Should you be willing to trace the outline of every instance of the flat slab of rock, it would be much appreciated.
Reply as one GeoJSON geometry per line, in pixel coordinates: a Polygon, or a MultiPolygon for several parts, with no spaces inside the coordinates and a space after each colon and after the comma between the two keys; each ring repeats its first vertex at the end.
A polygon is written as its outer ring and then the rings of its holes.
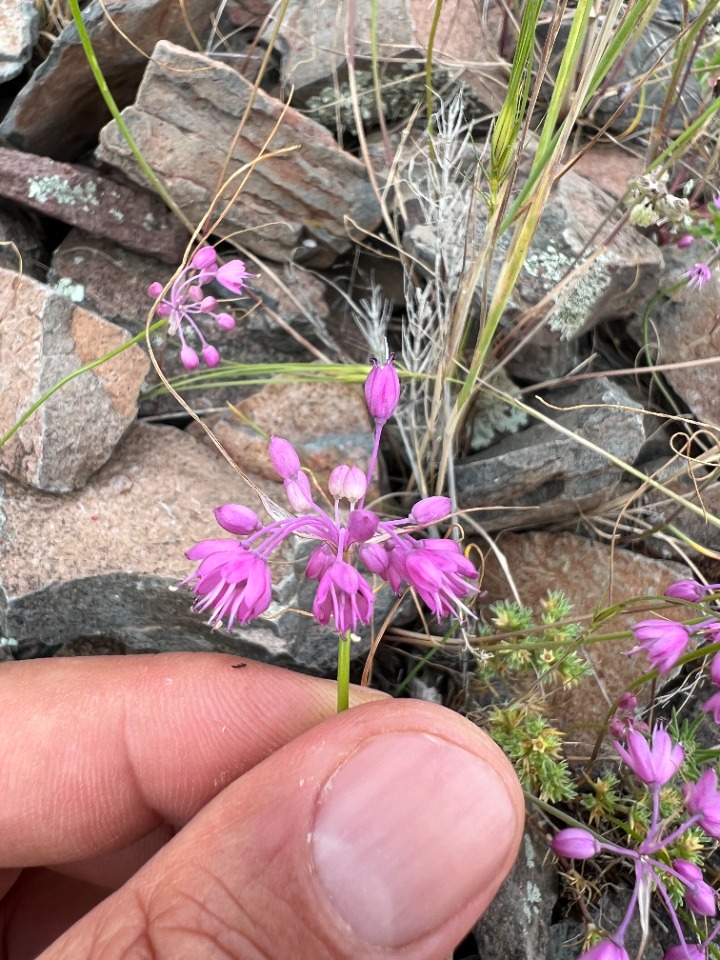
{"type": "MultiPolygon", "coordinates": [[[[544,423],[536,422],[525,430],[508,436],[476,456],[459,461],[456,467],[458,503],[461,508],[481,507],[488,508],[477,514],[480,523],[492,531],[521,526],[536,527],[589,510],[613,495],[622,479],[622,473],[603,456],[544,423]]],[[[567,409],[560,411],[540,406],[540,410],[559,424],[630,464],[634,463],[647,437],[643,413],[617,407],[637,407],[637,402],[615,381],[605,378],[586,380],[575,387],[545,395],[547,402],[567,409]]]]}
{"type": "MultiPolygon", "coordinates": [[[[213,509],[222,502],[235,501],[254,505],[249,493],[232,469],[189,435],[172,427],[140,423],[132,428],[109,463],[93,477],[83,490],[61,496],[32,491],[9,479],[0,478],[0,647],[9,645],[19,659],[46,654],[63,644],[76,644],[82,637],[90,647],[97,640],[99,650],[142,652],[176,650],[219,650],[310,671],[333,672],[336,660],[337,636],[300,613],[280,613],[288,607],[309,610],[316,584],[296,575],[292,558],[275,566],[274,617],[228,631],[210,629],[199,615],[191,613],[191,594],[176,589],[176,583],[194,567],[183,554],[197,540],[223,535],[214,520],[213,509]]],[[[356,654],[367,649],[367,641],[354,645],[356,654]]]]}
{"type": "Polygon", "coordinates": [[[156,257],[164,262],[176,265],[181,259],[188,241],[187,231],[156,196],[143,189],[117,183],[87,167],[57,162],[47,158],[0,147],[0,197],[14,201],[24,207],[102,237],[106,237],[130,250],[156,257]]]}
{"type": "Polygon", "coordinates": [[[0,12],[0,84],[17,76],[31,57],[33,48],[37,42],[39,33],[39,13],[37,5],[31,0],[4,0],[0,12]]]}
{"type": "MultiPolygon", "coordinates": [[[[96,141],[98,131],[110,116],[90,69],[74,23],[70,23],[55,40],[48,55],[16,98],[0,126],[0,136],[19,149],[60,160],[73,160],[96,141]]],[[[83,10],[83,18],[105,78],[118,106],[122,107],[131,103],[154,43],[163,37],[178,43],[193,43],[193,35],[203,35],[210,26],[210,16],[217,6],[217,0],[130,0],[109,4],[94,0],[83,10]]],[[[18,0],[11,0],[11,10],[18,0]]]]}
{"type": "MultiPolygon", "coordinates": [[[[572,617],[589,618],[598,610],[634,597],[661,596],[669,583],[689,575],[684,565],[653,559],[571,534],[537,531],[523,534],[502,534],[497,542],[506,559],[523,603],[537,611],[548,590],[562,590],[573,605],[572,617]]],[[[589,759],[597,734],[586,725],[603,723],[611,703],[649,668],[645,656],[624,656],[636,644],[632,636],[626,639],[587,645],[584,650],[597,674],[584,680],[578,686],[555,696],[550,703],[550,716],[561,720],[561,729],[572,727],[573,734],[566,742],[566,754],[574,763],[589,759]]],[[[490,603],[513,597],[509,585],[492,551],[488,551],[482,587],[489,592],[482,602],[490,603]]],[[[660,603],[656,613],[646,612],[615,617],[600,628],[597,633],[612,633],[627,630],[640,620],[659,615],[672,619],[673,607],[660,603]]],[[[682,611],[677,608],[679,620],[683,618],[682,611]]]]}
{"type": "MultiPolygon", "coordinates": [[[[207,215],[219,187],[244,166],[257,161],[267,141],[266,153],[291,147],[290,152],[259,162],[215,231],[223,237],[233,233],[252,251],[277,262],[292,259],[325,267],[351,246],[346,218],[363,231],[372,231],[381,221],[380,209],[361,162],[340,149],[328,131],[290,107],[260,91],[229,66],[163,41],[158,43],[143,78],[135,104],[122,112],[125,121],[147,161],[163,180],[173,198],[191,222],[198,223],[207,215]],[[253,106],[241,130],[239,124],[253,95],[253,106]]],[[[145,181],[115,123],[110,123],[101,133],[97,157],[117,167],[137,182],[145,181]]],[[[241,186],[241,173],[224,190],[214,208],[217,216],[241,186]]]]}
{"type": "MultiPolygon", "coordinates": [[[[43,490],[66,491],[81,488],[92,474],[107,461],[116,445],[137,414],[137,395],[148,370],[148,360],[140,348],[134,345],[107,362],[68,382],[43,405],[0,450],[0,468],[19,480],[43,490]]],[[[4,435],[47,390],[75,371],[128,341],[125,331],[71,301],[60,292],[37,281],[0,268],[0,435],[4,435]]]]}

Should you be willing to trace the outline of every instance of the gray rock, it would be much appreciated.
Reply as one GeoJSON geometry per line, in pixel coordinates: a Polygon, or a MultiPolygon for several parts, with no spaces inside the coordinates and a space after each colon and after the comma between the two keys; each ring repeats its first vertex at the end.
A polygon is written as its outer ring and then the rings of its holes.
{"type": "MultiPolygon", "coordinates": [[[[623,475],[601,455],[543,423],[535,423],[526,430],[512,435],[478,455],[458,462],[456,469],[458,503],[461,508],[484,507],[479,521],[490,530],[520,526],[537,527],[591,508],[613,495],[623,475]]],[[[637,402],[613,380],[598,377],[568,389],[547,394],[548,403],[565,408],[586,405],[581,409],[554,410],[541,406],[543,412],[565,428],[632,465],[636,459],[646,438],[643,413],[617,409],[614,405],[637,407],[637,402]]]]}
{"type": "MultiPolygon", "coordinates": [[[[165,182],[169,192],[191,222],[200,222],[212,207],[216,216],[229,205],[222,220],[211,228],[221,236],[238,235],[251,251],[276,262],[293,259],[325,267],[350,246],[347,220],[363,231],[373,231],[381,221],[380,208],[362,163],[340,149],[328,131],[290,107],[258,90],[230,67],[163,41],[157,45],[140,87],[135,105],[124,110],[123,117],[144,156],[165,182]],[[245,164],[255,163],[264,151],[290,150],[284,154],[258,162],[245,182],[240,171],[245,164]],[[238,127],[252,96],[254,103],[245,123],[238,127]],[[216,201],[216,191],[232,177],[216,201]]],[[[145,181],[115,123],[101,130],[98,158],[115,165],[137,182],[145,181]]]]}
{"type": "Polygon", "coordinates": [[[39,10],[33,0],[4,0],[0,13],[0,83],[4,83],[20,74],[24,66],[30,59],[39,34],[39,10]]]}
{"type": "Polygon", "coordinates": [[[109,238],[128,249],[154,256],[167,263],[175,264],[181,259],[188,241],[188,232],[168,211],[164,205],[155,195],[135,186],[117,183],[84,166],[61,163],[15,150],[0,147],[0,196],[61,222],[83,228],[92,234],[109,238]]]}
{"type": "MultiPolygon", "coordinates": [[[[15,478],[43,490],[66,491],[80,488],[92,473],[104,464],[136,415],[138,392],[149,367],[147,357],[134,345],[103,364],[70,381],[48,399],[0,450],[0,468],[15,478]]],[[[65,377],[128,341],[126,332],[80,306],[57,290],[8,270],[0,270],[0,435],[4,435],[41,396],[65,377]]]]}
{"type": "MultiPolygon", "coordinates": [[[[294,542],[273,566],[275,586],[271,617],[231,630],[212,630],[191,609],[192,597],[176,585],[193,567],[183,554],[195,541],[224,535],[214,521],[213,509],[222,502],[239,501],[258,506],[232,469],[189,435],[174,428],[140,423],[133,427],[112,458],[80,491],[60,496],[30,490],[9,479],[0,479],[0,647],[9,647],[19,659],[51,653],[57,647],[98,641],[101,649],[122,647],[128,652],[179,650],[219,650],[312,672],[333,673],[336,664],[337,636],[329,629],[319,627],[312,619],[286,607],[309,611],[316,586],[297,572],[297,558],[308,552],[308,542],[294,542]]],[[[394,597],[384,590],[378,603],[378,617],[384,617],[394,597]]],[[[368,651],[369,637],[352,647],[355,655],[368,651]]]]}
{"type": "Polygon", "coordinates": [[[529,827],[524,834],[516,863],[501,887],[495,899],[475,926],[474,933],[482,960],[541,960],[547,956],[550,923],[558,894],[558,881],[557,870],[548,853],[548,846],[544,838],[529,827]]]}
{"type": "MultiPolygon", "coordinates": [[[[95,142],[99,130],[110,116],[89,67],[75,26],[72,22],[60,34],[52,45],[48,55],[19,94],[0,126],[0,135],[13,145],[25,151],[59,160],[72,160],[95,142]]],[[[210,16],[217,4],[216,0],[131,0],[107,3],[94,0],[84,9],[83,18],[108,85],[119,107],[131,103],[154,43],[162,38],[181,43],[193,43],[193,34],[203,36],[210,28],[210,16]]],[[[27,0],[26,6],[35,7],[31,0],[27,0]]],[[[18,0],[10,0],[12,8],[18,0]]]]}

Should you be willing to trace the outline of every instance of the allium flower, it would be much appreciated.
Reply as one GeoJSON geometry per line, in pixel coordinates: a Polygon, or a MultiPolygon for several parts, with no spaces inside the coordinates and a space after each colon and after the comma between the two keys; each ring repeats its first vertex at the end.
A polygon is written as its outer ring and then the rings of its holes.
{"type": "Polygon", "coordinates": [[[693,245],[695,241],[693,235],[686,234],[678,239],[676,246],[681,249],[688,248],[693,245]]]}
{"type": "Polygon", "coordinates": [[[663,956],[663,960],[706,960],[706,952],[701,946],[687,944],[685,945],[676,945],[670,948],[663,956]]]}
{"type": "Polygon", "coordinates": [[[477,570],[470,561],[465,558],[458,544],[451,540],[424,540],[407,552],[404,558],[404,578],[433,612],[439,618],[456,614],[459,600],[477,590],[469,581],[477,578],[477,570]]]}
{"type": "Polygon", "coordinates": [[[712,276],[710,268],[706,263],[696,263],[681,275],[688,278],[687,286],[691,287],[695,286],[699,290],[710,281],[712,276]]]}
{"type": "Polygon", "coordinates": [[[183,581],[182,585],[194,583],[193,591],[197,597],[194,608],[198,613],[211,609],[211,623],[218,624],[227,619],[227,630],[231,629],[234,621],[243,624],[255,619],[266,611],[271,601],[271,581],[269,569],[265,561],[235,540],[203,540],[185,553],[188,559],[201,561],[197,571],[183,581]]]}
{"type": "Polygon", "coordinates": [[[695,913],[704,916],[714,916],[716,912],[716,899],[712,887],[704,881],[702,870],[697,865],[683,859],[675,859],[672,864],[673,868],[679,875],[685,887],[685,894],[684,899],[687,907],[695,913]]]}
{"type": "Polygon", "coordinates": [[[419,501],[414,506],[410,512],[410,517],[416,521],[420,526],[429,526],[450,515],[452,511],[452,502],[449,498],[441,496],[432,496],[419,501]]]}
{"type": "Polygon", "coordinates": [[[370,413],[378,426],[382,425],[393,415],[399,401],[400,391],[400,381],[394,366],[394,357],[392,354],[383,366],[376,359],[372,359],[372,368],[365,384],[365,393],[367,405],[370,413]]]}
{"type": "Polygon", "coordinates": [[[708,713],[712,712],[715,723],[720,724],[720,689],[710,697],[705,703],[702,708],[703,711],[708,713]]]}
{"type": "Polygon", "coordinates": [[[568,828],[559,831],[551,841],[550,846],[553,852],[558,856],[574,859],[586,859],[597,855],[601,849],[600,845],[593,835],[585,830],[577,828],[568,828]]]}
{"type": "Polygon", "coordinates": [[[373,604],[372,590],[354,566],[337,559],[321,577],[313,606],[313,614],[319,623],[327,625],[332,617],[339,634],[344,635],[357,629],[358,623],[369,624],[372,616],[373,604]]]}
{"type": "Polygon", "coordinates": [[[710,676],[713,684],[720,687],[720,652],[716,653],[711,662],[710,671],[710,676]]]}
{"type": "MultiPolygon", "coordinates": [[[[178,335],[181,344],[180,359],[187,370],[192,371],[199,367],[200,359],[197,350],[186,341],[186,328],[192,330],[200,343],[203,360],[208,367],[218,366],[220,359],[219,350],[206,340],[198,321],[205,318],[213,320],[221,330],[229,330],[235,326],[235,319],[227,312],[217,312],[218,301],[212,296],[205,295],[203,285],[215,279],[236,294],[243,293],[244,284],[237,281],[242,273],[243,281],[248,275],[241,260],[235,260],[218,267],[216,251],[211,247],[201,247],[195,252],[187,266],[182,269],[172,284],[167,296],[159,302],[156,311],[158,315],[169,319],[168,330],[171,336],[178,335]]],[[[163,293],[164,285],[155,281],[148,287],[147,294],[156,300],[163,293]]]]}
{"type": "Polygon", "coordinates": [[[628,652],[633,654],[642,650],[646,653],[651,662],[661,675],[668,672],[675,665],[685,652],[690,640],[690,631],[683,625],[671,621],[659,619],[650,619],[640,622],[633,627],[632,631],[639,644],[628,652]]]}
{"type": "Polygon", "coordinates": [[[611,940],[605,940],[592,947],[586,952],[582,954],[581,960],[630,960],[630,957],[626,949],[622,946],[617,944],[611,940]]]}
{"type": "Polygon", "coordinates": [[[681,579],[670,585],[664,592],[664,596],[695,602],[700,602],[711,588],[691,579],[681,579]]]}
{"type": "Polygon", "coordinates": [[[714,770],[707,768],[695,784],[687,784],[682,788],[686,807],[706,833],[716,839],[720,839],[720,794],[717,789],[717,776],[714,770]]]}
{"type": "Polygon", "coordinates": [[[673,743],[670,737],[661,725],[657,724],[653,730],[651,745],[642,734],[636,731],[629,731],[627,739],[627,749],[615,741],[614,746],[621,758],[637,777],[650,787],[656,789],[668,782],[676,773],[684,759],[684,753],[681,746],[673,743]]]}

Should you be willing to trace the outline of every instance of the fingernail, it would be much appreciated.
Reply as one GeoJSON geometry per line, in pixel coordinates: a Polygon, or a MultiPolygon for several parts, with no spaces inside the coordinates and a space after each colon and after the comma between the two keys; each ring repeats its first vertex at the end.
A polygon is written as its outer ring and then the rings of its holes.
{"type": "Polygon", "coordinates": [[[482,892],[497,876],[515,841],[516,819],[507,788],[491,765],[452,743],[418,732],[380,734],[359,749],[332,775],[321,792],[311,839],[316,874],[333,909],[358,938],[373,946],[391,948],[407,944],[436,929],[482,892]]]}

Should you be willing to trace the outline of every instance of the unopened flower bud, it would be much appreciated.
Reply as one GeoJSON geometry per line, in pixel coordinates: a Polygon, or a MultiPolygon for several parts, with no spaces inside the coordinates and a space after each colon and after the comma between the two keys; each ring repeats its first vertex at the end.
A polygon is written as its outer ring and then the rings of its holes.
{"type": "Polygon", "coordinates": [[[618,701],[618,710],[633,711],[637,709],[637,703],[638,705],[637,697],[631,692],[625,692],[620,697],[618,701]]]}
{"type": "Polygon", "coordinates": [[[572,859],[585,859],[590,858],[598,854],[601,848],[599,843],[588,831],[578,828],[567,828],[559,831],[552,840],[550,844],[551,849],[556,855],[572,859]]]}
{"type": "Polygon", "coordinates": [[[261,528],[261,522],[255,511],[243,505],[237,504],[224,504],[215,509],[214,513],[217,522],[224,530],[237,535],[249,535],[261,528]]]}
{"type": "Polygon", "coordinates": [[[165,302],[161,302],[158,306],[156,311],[159,316],[164,317],[169,317],[172,313],[172,308],[170,304],[165,302]]]}
{"type": "Polygon", "coordinates": [[[365,383],[365,393],[368,410],[378,426],[382,425],[392,416],[399,402],[400,390],[400,381],[394,366],[394,357],[392,354],[385,365],[381,365],[373,357],[372,368],[365,383]]]}
{"type": "Polygon", "coordinates": [[[224,330],[230,330],[234,328],[236,324],[234,319],[229,313],[218,313],[215,318],[218,327],[224,330]]]}
{"type": "Polygon", "coordinates": [[[201,285],[193,285],[188,288],[187,292],[187,296],[193,301],[198,303],[202,300],[204,296],[204,292],[201,285]]]}
{"type": "Polygon", "coordinates": [[[414,505],[410,513],[410,517],[421,526],[427,526],[435,523],[451,514],[452,510],[452,502],[449,498],[442,496],[432,496],[419,501],[414,505]]]}
{"type": "Polygon", "coordinates": [[[307,577],[311,579],[319,580],[323,575],[333,564],[337,558],[330,548],[327,544],[322,544],[311,552],[307,563],[305,572],[307,577]]]}
{"type": "Polygon", "coordinates": [[[206,364],[210,367],[214,367],[218,365],[221,358],[218,350],[212,344],[206,344],[201,351],[206,364]]]}
{"type": "Polygon", "coordinates": [[[182,347],[180,354],[180,358],[183,365],[188,371],[194,371],[199,365],[199,358],[197,352],[187,344],[182,347]]]}
{"type": "Polygon", "coordinates": [[[695,602],[699,602],[705,597],[706,589],[704,585],[692,579],[681,579],[671,584],[664,592],[664,596],[695,602]]]}
{"type": "Polygon", "coordinates": [[[373,537],[377,530],[379,522],[379,517],[372,510],[354,510],[348,518],[347,525],[348,534],[353,542],[359,543],[363,543],[373,537]]]}
{"type": "Polygon", "coordinates": [[[211,296],[207,296],[201,301],[200,306],[201,310],[205,312],[210,312],[216,308],[217,304],[217,299],[211,296]]]}
{"type": "Polygon", "coordinates": [[[688,248],[694,244],[694,236],[686,234],[679,238],[676,244],[678,248],[683,249],[688,248]]]}
{"type": "Polygon", "coordinates": [[[164,288],[163,284],[156,281],[151,284],[147,289],[147,292],[150,297],[155,298],[162,294],[164,288]]]}
{"type": "Polygon", "coordinates": [[[191,260],[192,266],[199,270],[206,270],[214,266],[217,259],[217,255],[215,249],[209,246],[205,246],[198,249],[194,254],[191,260]]]}
{"type": "Polygon", "coordinates": [[[715,654],[711,662],[710,671],[710,676],[713,684],[720,687],[720,652],[715,654]]]}
{"type": "Polygon", "coordinates": [[[312,511],[314,507],[310,483],[306,474],[298,472],[296,476],[284,480],[284,486],[287,497],[293,510],[298,514],[302,514],[312,511]]]}
{"type": "Polygon", "coordinates": [[[352,505],[364,497],[367,491],[367,482],[365,474],[359,467],[342,464],[332,470],[329,478],[328,487],[331,494],[336,500],[347,499],[352,505]]]}
{"type": "Polygon", "coordinates": [[[295,450],[290,442],[280,437],[272,436],[269,445],[269,456],[274,468],[281,478],[286,479],[290,479],[294,477],[299,473],[301,466],[299,458],[295,450]]]}
{"type": "Polygon", "coordinates": [[[358,551],[361,559],[366,568],[372,573],[384,576],[389,566],[389,557],[387,551],[383,545],[379,543],[361,543],[358,551]]]}

